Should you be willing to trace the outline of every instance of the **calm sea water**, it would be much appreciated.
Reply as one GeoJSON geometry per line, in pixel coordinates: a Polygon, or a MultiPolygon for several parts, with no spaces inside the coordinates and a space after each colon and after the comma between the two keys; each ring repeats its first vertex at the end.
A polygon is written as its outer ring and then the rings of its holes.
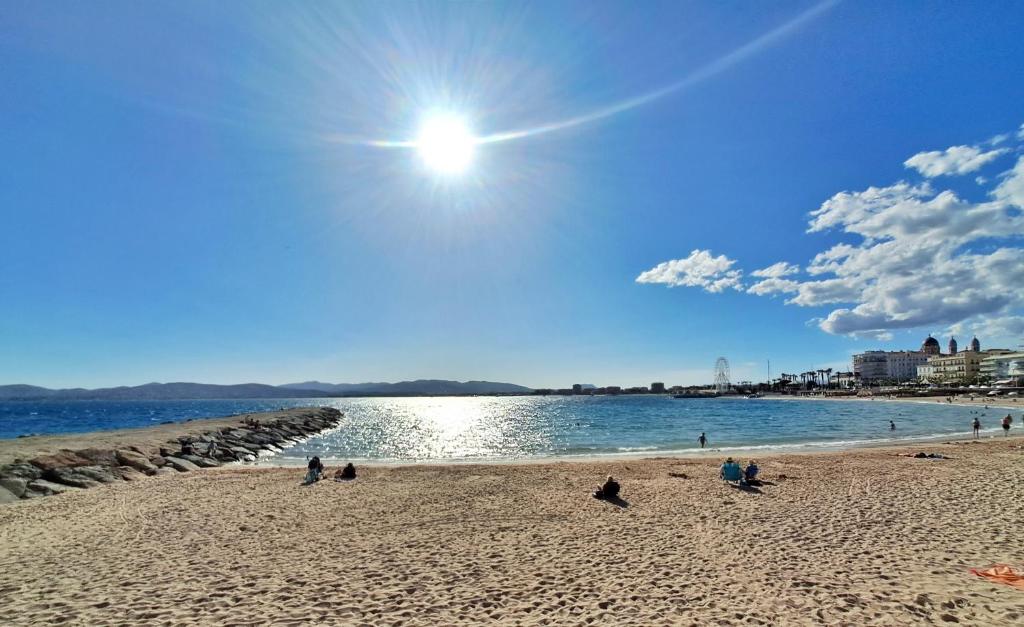
{"type": "MultiPolygon", "coordinates": [[[[1004,410],[961,407],[933,402],[821,401],[729,398],[709,399],[675,399],[663,396],[630,396],[622,397],[477,397],[111,402],[107,401],[37,402],[0,402],[0,438],[29,433],[81,432],[102,429],[147,426],[164,422],[312,405],[335,406],[347,414],[340,428],[284,451],[279,461],[304,460],[308,454],[324,458],[386,461],[493,460],[604,455],[691,452],[698,449],[697,436],[706,431],[712,448],[730,452],[845,447],[913,438],[969,435],[971,420],[979,414],[986,432],[997,433],[1004,410]],[[889,419],[897,424],[896,432],[889,431],[889,419]]],[[[1015,429],[1022,424],[1015,413],[1015,429]]]]}

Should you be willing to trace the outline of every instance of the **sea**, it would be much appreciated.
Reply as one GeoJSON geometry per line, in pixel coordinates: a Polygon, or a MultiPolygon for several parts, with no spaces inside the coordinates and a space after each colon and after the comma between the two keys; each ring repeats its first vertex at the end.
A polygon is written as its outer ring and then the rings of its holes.
{"type": "MultiPolygon", "coordinates": [[[[162,423],[307,406],[331,406],[346,414],[340,427],[289,448],[272,458],[269,463],[301,463],[314,454],[328,460],[400,463],[545,460],[607,456],[668,455],[700,452],[698,437],[705,432],[709,451],[752,455],[758,452],[833,450],[914,440],[970,436],[972,419],[979,416],[985,434],[1001,433],[999,422],[1006,409],[949,405],[934,399],[921,401],[765,399],[736,398],[680,399],[659,395],[635,396],[547,397],[538,396],[389,398],[208,400],[184,401],[0,401],[0,438],[14,438],[20,435],[70,433],[149,426],[162,423]]],[[[1022,424],[1015,414],[1015,429],[1022,424]]]]}

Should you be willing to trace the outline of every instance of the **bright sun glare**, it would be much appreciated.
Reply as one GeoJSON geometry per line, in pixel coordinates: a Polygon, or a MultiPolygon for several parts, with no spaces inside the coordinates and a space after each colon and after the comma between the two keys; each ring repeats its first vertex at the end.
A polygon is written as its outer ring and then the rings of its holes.
{"type": "Polygon", "coordinates": [[[428,117],[420,129],[416,142],[416,146],[421,158],[427,167],[437,172],[450,175],[464,172],[472,161],[476,140],[463,119],[450,113],[428,117]]]}

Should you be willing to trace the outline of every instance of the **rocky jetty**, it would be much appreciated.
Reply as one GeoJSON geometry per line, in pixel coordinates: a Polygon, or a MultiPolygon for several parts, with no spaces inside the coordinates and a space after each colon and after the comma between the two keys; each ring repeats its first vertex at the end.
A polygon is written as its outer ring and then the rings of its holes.
{"type": "Polygon", "coordinates": [[[150,476],[180,472],[192,472],[233,462],[253,462],[261,454],[277,452],[305,438],[335,428],[342,420],[343,413],[334,408],[313,408],[270,414],[252,414],[234,424],[196,434],[182,436],[161,446],[127,446],[120,448],[84,448],[77,450],[66,449],[25,460],[17,459],[12,463],[0,467],[0,504],[94,487],[107,483],[138,480],[150,476]]]}

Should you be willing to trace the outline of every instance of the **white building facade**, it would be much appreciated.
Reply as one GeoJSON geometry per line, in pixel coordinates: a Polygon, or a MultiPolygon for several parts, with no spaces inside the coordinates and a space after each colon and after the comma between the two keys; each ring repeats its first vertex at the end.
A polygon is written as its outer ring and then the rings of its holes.
{"type": "Polygon", "coordinates": [[[918,367],[928,363],[929,354],[921,351],[868,351],[853,355],[853,371],[858,380],[864,383],[884,380],[897,381],[914,381],[918,376],[918,367]]]}

